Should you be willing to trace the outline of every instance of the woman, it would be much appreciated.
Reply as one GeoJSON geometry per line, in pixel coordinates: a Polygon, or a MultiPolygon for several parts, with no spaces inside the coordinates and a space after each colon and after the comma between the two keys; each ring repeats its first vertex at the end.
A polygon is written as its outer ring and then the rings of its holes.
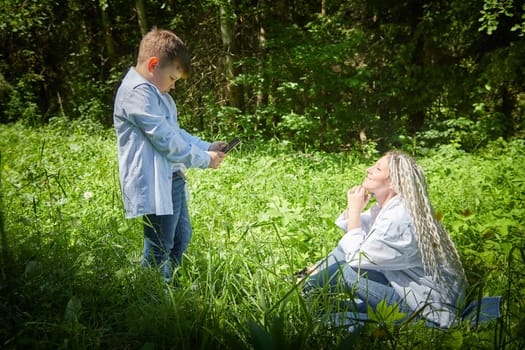
{"type": "Polygon", "coordinates": [[[305,283],[305,290],[326,285],[333,286],[337,284],[337,276],[342,275],[345,288],[350,289],[357,299],[358,312],[366,312],[366,304],[375,307],[384,298],[389,305],[399,305],[401,310],[408,312],[419,311],[421,316],[442,327],[448,327],[455,318],[456,310],[467,284],[459,255],[445,228],[433,215],[433,210],[428,196],[425,176],[422,169],[411,157],[399,152],[389,152],[367,170],[367,175],[363,183],[350,189],[347,195],[347,208],[335,222],[345,233],[334,250],[327,257],[306,272],[310,274],[305,283]],[[377,203],[361,214],[373,195],[377,203]]]}

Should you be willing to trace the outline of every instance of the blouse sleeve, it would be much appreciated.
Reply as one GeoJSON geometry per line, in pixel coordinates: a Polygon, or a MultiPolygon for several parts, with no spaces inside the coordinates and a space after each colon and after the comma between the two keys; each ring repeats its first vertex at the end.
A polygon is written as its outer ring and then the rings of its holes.
{"type": "Polygon", "coordinates": [[[386,209],[378,215],[369,232],[366,232],[363,227],[350,230],[341,238],[338,244],[345,254],[347,262],[352,266],[370,269],[381,270],[395,270],[408,268],[420,265],[419,253],[417,242],[412,223],[407,211],[401,201],[386,209]]]}
{"type": "MultiPolygon", "coordinates": [[[[370,230],[371,214],[371,209],[368,209],[360,215],[361,222],[361,226],[366,233],[370,230]]],[[[346,210],[339,215],[340,216],[336,219],[335,223],[342,231],[346,233],[348,232],[347,225],[348,227],[348,222],[346,219],[346,210]]]]}

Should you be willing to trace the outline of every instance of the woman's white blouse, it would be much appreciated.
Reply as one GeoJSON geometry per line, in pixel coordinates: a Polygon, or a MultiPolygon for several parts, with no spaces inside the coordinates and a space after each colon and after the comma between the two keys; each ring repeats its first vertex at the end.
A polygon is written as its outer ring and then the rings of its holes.
{"type": "Polygon", "coordinates": [[[361,227],[348,230],[344,211],[335,222],[345,233],[338,243],[338,247],[345,253],[346,260],[350,266],[382,272],[399,295],[405,299],[412,310],[422,309],[422,315],[429,320],[438,324],[443,327],[449,326],[454,320],[458,300],[461,294],[459,280],[449,271],[445,270],[444,274],[451,289],[448,293],[437,286],[432,277],[425,275],[416,235],[410,216],[401,196],[395,196],[386,203],[383,208],[376,204],[361,214],[361,227]]]}

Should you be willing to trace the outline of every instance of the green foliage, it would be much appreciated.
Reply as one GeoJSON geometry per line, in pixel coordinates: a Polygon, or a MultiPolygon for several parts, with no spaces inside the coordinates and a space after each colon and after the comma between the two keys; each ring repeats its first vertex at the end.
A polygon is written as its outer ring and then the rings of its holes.
{"type": "Polygon", "coordinates": [[[490,139],[496,139],[502,133],[499,129],[500,124],[492,124],[486,119],[492,119],[494,118],[485,118],[475,121],[466,117],[456,117],[449,119],[438,119],[430,122],[428,130],[417,133],[415,138],[419,151],[423,152],[431,150],[440,145],[450,145],[456,148],[468,151],[473,151],[481,147],[486,146],[490,139]]]}
{"type": "MultiPolygon", "coordinates": [[[[420,322],[399,320],[402,315],[394,308],[383,305],[373,312],[371,322],[353,331],[329,323],[326,314],[332,311],[346,311],[333,301],[341,296],[321,293],[313,298],[304,298],[289,275],[322,257],[332,249],[340,234],[333,221],[345,205],[345,189],[361,181],[370,161],[358,152],[334,154],[316,151],[296,152],[286,142],[244,143],[229,155],[219,170],[189,171],[190,209],[194,233],[180,276],[178,289],[165,285],[157,271],[139,267],[142,238],[140,220],[125,220],[120,196],[114,132],[98,128],[90,131],[79,121],[57,118],[48,127],[33,129],[18,124],[0,127],[2,224],[0,291],[0,344],[7,349],[26,347],[51,348],[128,348],[285,349],[361,349],[494,348],[493,323],[474,329],[469,324],[461,324],[448,330],[431,329],[420,322]]],[[[519,264],[519,250],[513,250],[512,274],[508,274],[507,258],[512,247],[523,247],[525,179],[522,168],[525,146],[523,140],[506,141],[501,139],[471,155],[453,146],[442,147],[420,159],[430,183],[430,194],[437,212],[456,242],[472,284],[482,285],[484,295],[505,295],[511,278],[508,330],[505,337],[508,347],[519,346],[519,336],[524,320],[524,291],[521,279],[525,266],[519,264]]]]}
{"type": "Polygon", "coordinates": [[[37,82],[41,81],[42,77],[40,76],[35,76],[27,75],[22,79],[21,79],[11,91],[9,100],[6,104],[6,107],[4,111],[5,121],[11,122],[14,121],[20,121],[30,126],[36,126],[42,124],[43,119],[36,101],[36,99],[29,86],[37,82]]]}
{"type": "MultiPolygon", "coordinates": [[[[509,138],[523,134],[525,102],[523,67],[525,9],[519,1],[507,0],[382,2],[361,0],[324,2],[324,13],[318,1],[310,0],[297,3],[286,1],[257,3],[252,0],[195,2],[144,0],[144,10],[148,24],[174,30],[188,45],[193,56],[192,73],[188,80],[178,83],[173,93],[186,128],[214,135],[240,135],[246,138],[287,140],[300,149],[307,147],[330,150],[366,147],[381,150],[396,147],[412,147],[421,139],[428,148],[452,142],[469,151],[500,137],[509,138]],[[363,143],[358,136],[364,131],[369,143],[363,143]],[[228,33],[218,30],[227,21],[228,33]],[[470,136],[465,132],[470,126],[474,131],[470,136]],[[220,9],[226,10],[226,16],[220,16],[220,9]]],[[[21,121],[28,125],[43,125],[58,116],[110,125],[114,92],[122,75],[134,64],[140,36],[136,8],[121,0],[79,2],[1,0],[3,11],[0,18],[0,123],[21,121]]]]}
{"type": "Polygon", "coordinates": [[[266,135],[279,137],[300,145],[309,145],[317,148],[336,149],[342,144],[356,141],[357,135],[367,121],[363,114],[352,112],[352,103],[360,103],[368,74],[367,67],[352,59],[367,42],[359,30],[344,26],[341,18],[335,17],[317,17],[303,28],[296,26],[283,27],[275,23],[270,30],[275,36],[267,40],[264,70],[256,67],[261,64],[258,60],[246,61],[247,73],[239,75],[237,79],[239,83],[250,83],[255,92],[263,90],[270,98],[270,102],[253,112],[267,122],[263,127],[270,128],[272,133],[266,135]]]}
{"type": "Polygon", "coordinates": [[[480,12],[482,16],[479,19],[481,25],[479,29],[481,31],[486,31],[489,36],[500,27],[500,19],[502,16],[504,21],[506,16],[507,18],[518,17],[517,23],[512,26],[510,30],[513,31],[519,31],[519,35],[521,36],[525,35],[525,4],[523,4],[521,9],[522,11],[521,17],[518,15],[519,11],[518,4],[515,4],[514,0],[484,0],[483,8],[480,12]]]}
{"type": "Polygon", "coordinates": [[[490,289],[492,294],[502,294],[504,286],[501,281],[505,278],[502,268],[512,246],[522,247],[524,243],[520,233],[525,229],[519,218],[525,196],[525,183],[520,175],[523,159],[521,152],[523,140],[507,143],[501,139],[481,151],[479,157],[473,157],[451,146],[442,148],[432,156],[441,161],[437,163],[423,163],[433,191],[432,199],[442,220],[453,236],[455,241],[461,248],[464,264],[470,276],[472,284],[480,282],[490,289]],[[446,182],[448,176],[453,176],[455,180],[452,187],[446,182]],[[494,161],[492,168],[486,168],[487,161],[494,161]]]}

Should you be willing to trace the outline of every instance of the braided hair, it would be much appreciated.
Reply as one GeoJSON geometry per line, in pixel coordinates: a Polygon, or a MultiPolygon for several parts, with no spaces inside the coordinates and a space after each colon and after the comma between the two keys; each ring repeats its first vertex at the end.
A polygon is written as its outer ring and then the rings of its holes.
{"type": "Polygon", "coordinates": [[[401,152],[393,151],[386,154],[390,156],[389,165],[389,172],[393,190],[403,198],[414,225],[419,249],[422,259],[425,274],[432,276],[436,279],[437,284],[450,293],[452,292],[446,282],[444,272],[448,271],[454,274],[462,284],[466,285],[465,273],[457,250],[447,231],[441,222],[435,218],[433,209],[427,191],[427,184],[423,169],[419,166],[413,158],[401,152]]]}

